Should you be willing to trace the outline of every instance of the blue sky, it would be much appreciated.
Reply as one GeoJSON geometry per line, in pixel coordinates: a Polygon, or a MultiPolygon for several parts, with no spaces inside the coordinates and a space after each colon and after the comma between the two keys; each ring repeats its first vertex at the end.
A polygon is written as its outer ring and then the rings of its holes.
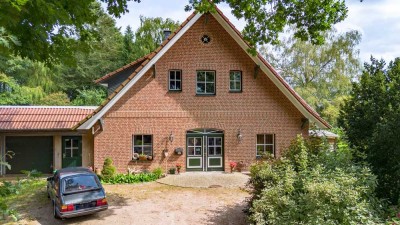
{"type": "MultiPolygon", "coordinates": [[[[352,29],[356,29],[360,31],[362,35],[362,41],[358,47],[360,50],[360,57],[362,61],[368,61],[371,55],[377,58],[383,58],[388,62],[396,57],[400,57],[400,0],[364,0],[362,3],[358,0],[346,0],[349,11],[348,16],[344,22],[335,25],[339,32],[344,32],[352,29]]],[[[158,17],[169,18],[183,22],[192,12],[185,12],[184,7],[188,1],[186,0],[142,0],[142,3],[129,2],[129,10],[130,12],[117,19],[117,26],[121,27],[123,32],[126,26],[131,25],[135,31],[140,26],[139,16],[142,15],[146,17],[158,17]]],[[[218,6],[240,31],[244,26],[244,21],[239,21],[231,15],[229,7],[223,4],[218,6]]]]}

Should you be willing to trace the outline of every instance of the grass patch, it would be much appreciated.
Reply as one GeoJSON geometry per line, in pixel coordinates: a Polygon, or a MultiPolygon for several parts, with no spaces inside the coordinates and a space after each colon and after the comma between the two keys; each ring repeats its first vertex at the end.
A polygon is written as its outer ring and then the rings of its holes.
{"type": "Polygon", "coordinates": [[[48,199],[45,192],[46,179],[22,179],[15,181],[5,181],[1,182],[0,189],[0,223],[15,221],[21,219],[20,211],[30,211],[27,209],[33,205],[41,204],[48,199]]]}

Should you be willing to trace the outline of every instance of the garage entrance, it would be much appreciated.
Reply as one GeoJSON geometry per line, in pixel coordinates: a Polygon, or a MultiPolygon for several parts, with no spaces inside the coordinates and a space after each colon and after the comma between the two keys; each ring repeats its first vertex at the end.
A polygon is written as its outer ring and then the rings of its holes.
{"type": "Polygon", "coordinates": [[[6,136],[6,149],[14,152],[15,154],[12,159],[7,160],[11,166],[11,170],[6,171],[7,174],[17,174],[21,173],[21,170],[27,170],[29,171],[35,169],[43,173],[51,173],[53,164],[53,136],[6,136]]]}

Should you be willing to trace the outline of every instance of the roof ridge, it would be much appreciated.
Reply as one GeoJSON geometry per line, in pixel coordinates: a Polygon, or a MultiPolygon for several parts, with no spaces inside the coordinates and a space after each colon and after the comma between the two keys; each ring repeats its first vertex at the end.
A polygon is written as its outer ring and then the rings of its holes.
{"type": "Polygon", "coordinates": [[[119,68],[93,81],[96,83],[100,83],[100,82],[105,80],[115,75],[120,72],[125,70],[140,63],[143,63],[152,53],[152,52],[142,57],[137,59],[134,61],[119,68]]]}

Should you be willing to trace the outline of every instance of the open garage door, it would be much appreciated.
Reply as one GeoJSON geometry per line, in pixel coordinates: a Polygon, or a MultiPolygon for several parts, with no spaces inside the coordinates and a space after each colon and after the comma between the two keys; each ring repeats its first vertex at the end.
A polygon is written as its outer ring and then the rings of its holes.
{"type": "Polygon", "coordinates": [[[6,171],[7,174],[18,174],[22,170],[31,170],[35,169],[41,172],[46,173],[52,173],[53,157],[53,136],[6,136],[6,149],[14,152],[15,154],[13,158],[7,160],[11,166],[11,170],[6,171]]]}

